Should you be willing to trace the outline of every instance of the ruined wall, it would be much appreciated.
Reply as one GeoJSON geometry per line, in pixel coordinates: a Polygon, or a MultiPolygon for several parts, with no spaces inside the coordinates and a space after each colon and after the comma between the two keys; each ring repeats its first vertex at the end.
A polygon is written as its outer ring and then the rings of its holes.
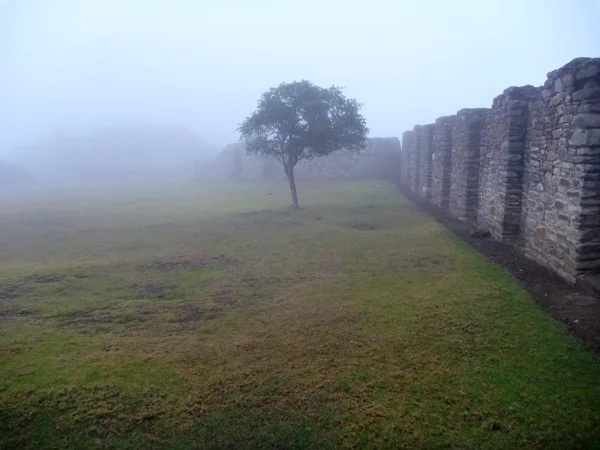
{"type": "Polygon", "coordinates": [[[419,173],[417,191],[420,195],[428,199],[431,199],[432,179],[432,160],[433,150],[434,124],[430,124],[420,127],[418,140],[419,162],[419,173]]]}
{"type": "MultiPolygon", "coordinates": [[[[397,175],[398,168],[401,164],[400,140],[393,138],[369,138],[366,143],[365,148],[359,152],[339,151],[327,156],[310,161],[303,160],[296,165],[295,174],[297,180],[353,179],[380,178],[392,178],[397,175]]],[[[246,154],[244,145],[240,143],[227,145],[212,164],[199,165],[197,172],[199,177],[223,180],[253,180],[284,179],[285,175],[278,161],[274,158],[267,158],[246,154]]]]}
{"type": "Polygon", "coordinates": [[[545,85],[538,88],[530,86],[509,88],[493,100],[492,109],[463,109],[453,116],[439,118],[433,127],[431,146],[427,135],[430,126],[415,126],[413,131],[404,133],[401,182],[419,195],[423,195],[459,219],[489,230],[495,239],[508,241],[522,248],[526,255],[551,268],[571,282],[582,276],[600,276],[600,58],[580,58],[549,74],[545,85]]]}
{"type": "Polygon", "coordinates": [[[295,172],[297,179],[302,180],[337,179],[347,179],[388,178],[392,176],[397,169],[391,170],[399,164],[400,152],[400,139],[395,138],[368,138],[365,147],[361,152],[350,152],[340,151],[323,158],[317,158],[312,161],[304,160],[298,163],[295,172]]]}
{"type": "Polygon", "coordinates": [[[522,208],[522,187],[524,164],[524,155],[527,133],[529,102],[535,98],[538,90],[532,86],[512,87],[505,90],[503,94],[495,98],[490,112],[485,121],[480,156],[480,181],[479,224],[490,231],[495,238],[501,240],[508,240],[519,237],[522,208]]]}
{"type": "Polygon", "coordinates": [[[197,163],[195,170],[197,178],[205,180],[234,181],[269,179],[275,177],[277,168],[271,160],[246,154],[244,145],[241,143],[233,143],[226,146],[218,155],[214,161],[208,162],[197,163]]]}
{"type": "Polygon", "coordinates": [[[432,177],[431,198],[432,202],[445,210],[449,210],[451,178],[453,135],[453,130],[456,120],[456,116],[445,116],[437,119],[434,128],[432,162],[432,177]]]}
{"type": "Polygon", "coordinates": [[[483,123],[489,110],[484,108],[477,109],[463,109],[458,112],[453,132],[453,143],[451,165],[450,203],[449,210],[450,214],[460,219],[475,223],[477,219],[477,214],[479,199],[479,160],[481,145],[481,138],[483,123]]]}
{"type": "Polygon", "coordinates": [[[524,209],[523,222],[526,254],[543,264],[551,267],[567,279],[591,272],[598,272],[600,263],[600,60],[578,59],[558,70],[550,73],[545,84],[531,105],[525,163],[523,201],[527,204],[524,209]]]}
{"type": "Polygon", "coordinates": [[[416,163],[417,159],[415,154],[416,150],[416,139],[414,130],[403,132],[402,137],[402,145],[403,161],[402,168],[404,168],[404,174],[401,178],[406,186],[409,186],[412,190],[416,190],[416,177],[418,172],[416,163]]]}
{"type": "Polygon", "coordinates": [[[418,192],[420,183],[420,177],[421,173],[420,166],[420,154],[421,148],[422,126],[415,126],[412,135],[409,135],[410,139],[408,143],[409,161],[408,167],[409,173],[409,181],[411,189],[415,192],[418,192]]]}

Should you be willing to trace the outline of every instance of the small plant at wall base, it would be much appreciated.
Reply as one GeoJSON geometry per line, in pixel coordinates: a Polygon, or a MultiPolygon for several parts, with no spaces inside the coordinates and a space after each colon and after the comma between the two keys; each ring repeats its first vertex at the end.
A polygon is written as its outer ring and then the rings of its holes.
{"type": "Polygon", "coordinates": [[[290,186],[293,208],[299,207],[294,173],[294,169],[298,162],[328,155],[338,150],[359,151],[364,147],[369,130],[363,117],[359,112],[362,105],[354,99],[349,99],[344,96],[341,89],[335,86],[325,89],[304,80],[300,82],[282,83],[276,88],[272,88],[261,96],[256,111],[244,120],[238,130],[249,154],[275,157],[283,167],[290,186]]]}

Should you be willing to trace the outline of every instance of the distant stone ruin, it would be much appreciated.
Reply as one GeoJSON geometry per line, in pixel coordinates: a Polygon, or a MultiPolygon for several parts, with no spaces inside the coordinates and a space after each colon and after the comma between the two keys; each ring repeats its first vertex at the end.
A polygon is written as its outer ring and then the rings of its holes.
{"type": "MultiPolygon", "coordinates": [[[[340,151],[310,161],[304,160],[298,163],[295,173],[297,180],[315,180],[387,178],[395,175],[400,164],[400,142],[397,137],[391,138],[372,138],[368,139],[364,149],[358,152],[340,151]]],[[[200,163],[197,167],[197,177],[208,179],[237,180],[255,180],[284,179],[285,175],[278,161],[274,158],[268,158],[246,154],[244,144],[236,143],[227,146],[219,155],[216,161],[209,165],[200,163]]]]}
{"type": "Polygon", "coordinates": [[[550,73],[543,87],[511,87],[495,98],[490,109],[462,109],[456,115],[438,118],[433,124],[415,126],[413,130],[403,133],[400,178],[403,185],[447,211],[452,216],[488,230],[494,238],[514,244],[523,249],[527,256],[552,269],[571,282],[581,277],[600,274],[600,58],[578,58],[561,68],[550,73]]]}

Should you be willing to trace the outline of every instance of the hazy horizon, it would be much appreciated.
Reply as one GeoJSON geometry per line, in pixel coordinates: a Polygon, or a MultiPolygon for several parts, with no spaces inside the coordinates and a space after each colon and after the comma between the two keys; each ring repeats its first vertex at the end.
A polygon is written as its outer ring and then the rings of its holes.
{"type": "Polygon", "coordinates": [[[364,104],[363,112],[373,136],[399,136],[405,130],[466,107],[490,107],[493,98],[511,85],[543,84],[546,74],[576,57],[598,56],[600,37],[600,0],[501,2],[488,3],[471,0],[458,3],[438,1],[404,4],[391,1],[333,1],[325,3],[308,0],[298,4],[269,1],[211,1],[203,2],[146,0],[87,2],[71,0],[0,0],[0,98],[0,158],[4,158],[16,148],[56,134],[75,135],[124,123],[187,127],[212,148],[221,148],[238,138],[236,127],[253,110],[261,93],[281,82],[307,79],[322,86],[343,85],[346,94],[364,104]]]}

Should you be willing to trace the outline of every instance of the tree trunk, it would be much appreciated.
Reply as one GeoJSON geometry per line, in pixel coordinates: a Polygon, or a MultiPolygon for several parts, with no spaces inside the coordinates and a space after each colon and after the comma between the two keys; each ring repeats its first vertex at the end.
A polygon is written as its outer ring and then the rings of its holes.
{"type": "Polygon", "coordinates": [[[292,208],[299,208],[298,199],[295,181],[294,170],[294,165],[290,165],[285,167],[285,171],[289,182],[292,198],[292,208]]]}

